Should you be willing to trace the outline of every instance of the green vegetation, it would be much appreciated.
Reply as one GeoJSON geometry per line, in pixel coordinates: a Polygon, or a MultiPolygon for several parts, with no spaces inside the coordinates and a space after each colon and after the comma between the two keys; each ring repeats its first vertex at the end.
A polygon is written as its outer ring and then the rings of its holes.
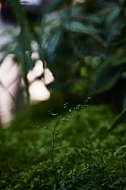
{"type": "Polygon", "coordinates": [[[9,53],[13,53],[21,66],[21,73],[26,85],[27,95],[28,97],[28,84],[26,76],[27,72],[33,67],[35,63],[31,58],[32,51],[31,42],[34,41],[38,46],[38,51],[40,59],[44,61],[54,74],[55,80],[51,87],[53,92],[52,97],[49,101],[40,103],[35,105],[27,105],[23,110],[18,113],[8,129],[0,130],[0,190],[32,190],[36,189],[41,190],[70,190],[126,190],[126,113],[125,109],[126,105],[126,40],[125,36],[126,28],[126,5],[125,0],[115,1],[111,4],[104,5],[104,1],[95,1],[87,0],[83,3],[72,4],[73,0],[55,0],[46,10],[39,24],[30,23],[22,11],[22,9],[18,12],[16,7],[21,8],[17,0],[12,2],[13,11],[17,18],[17,22],[21,29],[18,35],[14,37],[13,41],[0,49],[6,55],[9,53]],[[91,101],[87,107],[89,99],[85,100],[87,96],[91,96],[91,101]],[[120,116],[115,119],[120,110],[124,110],[120,116]]]}
{"type": "Polygon", "coordinates": [[[68,110],[63,115],[51,112],[46,114],[42,113],[40,108],[40,112],[33,112],[26,111],[18,116],[12,123],[10,128],[0,131],[0,189],[2,190],[6,189],[13,190],[30,189],[28,190],[39,189],[57,189],[61,190],[74,189],[78,190],[87,189],[100,190],[113,189],[111,190],[119,189],[121,190],[126,188],[126,129],[124,124],[120,125],[114,130],[109,133],[107,132],[113,122],[114,115],[113,115],[108,107],[104,106],[86,106],[79,105],[75,108],[71,109],[67,108],[67,104],[63,106],[68,110]],[[33,114],[34,116],[34,122],[33,119],[33,114]]]}
{"type": "Polygon", "coordinates": [[[54,0],[52,4],[51,2],[45,7],[42,18],[38,23],[33,23],[29,21],[20,6],[18,0],[14,1],[7,0],[11,3],[13,9],[13,13],[19,27],[20,27],[20,31],[16,37],[16,34],[11,42],[0,49],[0,51],[4,51],[4,54],[13,53],[21,66],[21,74],[26,84],[27,96],[28,94],[28,82],[26,76],[27,73],[35,64],[31,57],[33,50],[30,44],[34,41],[37,45],[40,58],[44,63],[46,62],[48,66],[53,73],[56,79],[54,83],[51,87],[53,91],[57,91],[62,92],[66,102],[68,100],[72,107],[80,103],[84,103],[83,101],[88,96],[92,96],[92,103],[104,103],[114,106],[119,110],[125,109],[126,99],[126,91],[125,87],[126,79],[126,47],[125,49],[126,39],[125,35],[126,31],[126,5],[125,0],[116,0],[106,1],[102,0],[96,1],[86,0],[82,3],[73,4],[73,0],[54,0]]]}

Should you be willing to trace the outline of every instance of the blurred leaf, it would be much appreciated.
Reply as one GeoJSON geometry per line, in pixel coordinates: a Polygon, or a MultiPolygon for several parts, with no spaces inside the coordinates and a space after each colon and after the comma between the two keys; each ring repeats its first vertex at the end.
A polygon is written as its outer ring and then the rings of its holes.
{"type": "MultiPolygon", "coordinates": [[[[109,132],[110,132],[116,128],[126,120],[126,108],[124,111],[119,114],[119,115],[115,120],[111,127],[108,131],[109,132]]],[[[126,145],[125,144],[125,146],[126,146],[126,145]]]]}
{"type": "Polygon", "coordinates": [[[60,21],[61,20],[55,19],[57,20],[48,21],[45,25],[45,32],[47,32],[47,33],[54,30],[59,28],[61,24],[60,21]]]}
{"type": "Polygon", "coordinates": [[[92,85],[91,89],[91,93],[96,94],[102,93],[108,90],[114,86],[119,79],[121,75],[121,71],[122,72],[119,68],[120,67],[113,67],[111,63],[109,62],[107,63],[103,63],[99,68],[96,74],[96,79],[92,85]]]}
{"type": "Polygon", "coordinates": [[[58,48],[63,36],[62,35],[62,31],[58,31],[58,32],[51,33],[53,34],[51,35],[50,36],[46,41],[45,45],[45,49],[49,60],[51,59],[51,63],[52,62],[56,61],[56,57],[58,56],[56,53],[57,48],[58,48]]]}
{"type": "Polygon", "coordinates": [[[115,23],[120,13],[121,9],[119,6],[120,5],[115,5],[117,6],[113,6],[110,10],[106,16],[106,23],[109,28],[114,21],[115,23]]]}
{"type": "Polygon", "coordinates": [[[91,35],[98,33],[97,32],[97,30],[92,27],[90,27],[79,22],[73,21],[74,22],[69,22],[64,24],[64,28],[69,31],[82,34],[91,35]]]}
{"type": "MultiPolygon", "coordinates": [[[[116,53],[115,51],[112,57],[113,63],[114,66],[118,66],[121,65],[119,66],[124,65],[126,64],[126,52],[124,48],[121,48],[117,49],[116,53]]],[[[125,70],[126,72],[126,67],[125,70]]]]}
{"type": "MultiPolygon", "coordinates": [[[[5,50],[7,53],[11,51],[14,52],[18,59],[22,69],[22,75],[26,83],[27,83],[26,77],[27,71],[33,67],[34,63],[30,57],[32,51],[31,46],[31,42],[34,41],[38,44],[38,51],[40,59],[46,61],[49,67],[52,67],[53,73],[60,89],[62,88],[66,98],[72,90],[76,93],[75,96],[79,94],[83,95],[87,93],[86,89],[91,89],[92,94],[97,94],[111,90],[117,84],[119,80],[124,80],[126,69],[125,45],[126,41],[125,37],[126,29],[126,22],[125,5],[124,1],[95,1],[87,0],[81,4],[78,2],[74,4],[72,0],[56,0],[49,3],[50,5],[44,10],[44,14],[39,24],[34,29],[33,24],[29,22],[22,9],[18,0],[12,1],[9,0],[13,6],[13,12],[18,23],[21,29],[19,35],[18,35],[16,44],[14,43],[12,48],[11,45],[5,46],[5,50]],[[81,61],[84,57],[85,59],[82,64],[75,64],[81,61]],[[105,60],[102,64],[100,63],[101,57],[105,60]],[[94,58],[98,57],[98,59],[94,58]]],[[[126,88],[123,84],[121,88],[122,89],[126,88]]],[[[75,102],[76,96],[74,100],[70,99],[75,102]]],[[[118,95],[118,89],[117,91],[117,97],[118,95]]]]}
{"type": "Polygon", "coordinates": [[[107,39],[106,38],[107,42],[111,42],[116,39],[117,39],[117,38],[120,34],[120,32],[122,29],[124,25],[124,24],[119,21],[115,21],[111,26],[111,27],[108,28],[107,39]]]}

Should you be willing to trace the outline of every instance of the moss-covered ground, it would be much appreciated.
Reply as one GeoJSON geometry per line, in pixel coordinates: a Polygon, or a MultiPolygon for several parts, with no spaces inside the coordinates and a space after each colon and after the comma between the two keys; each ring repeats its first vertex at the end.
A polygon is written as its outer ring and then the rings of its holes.
{"type": "Polygon", "coordinates": [[[44,112],[29,108],[27,111],[25,110],[13,121],[10,127],[4,130],[0,129],[0,190],[34,190],[32,189],[41,190],[55,190],[53,189],[65,190],[69,189],[74,190],[85,190],[89,189],[94,190],[110,190],[119,190],[126,189],[126,125],[122,124],[108,134],[107,131],[111,126],[115,116],[107,106],[92,106],[79,108],[79,106],[75,107],[77,108],[69,109],[63,114],[57,114],[57,112],[45,114],[44,112]]]}

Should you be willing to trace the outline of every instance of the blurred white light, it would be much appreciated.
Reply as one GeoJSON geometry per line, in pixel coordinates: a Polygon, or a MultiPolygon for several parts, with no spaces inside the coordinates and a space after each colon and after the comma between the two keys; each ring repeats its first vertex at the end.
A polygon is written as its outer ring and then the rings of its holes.
{"type": "Polygon", "coordinates": [[[54,77],[51,71],[47,68],[44,70],[44,80],[46,85],[47,85],[53,82],[54,81],[54,77]]]}
{"type": "MultiPolygon", "coordinates": [[[[24,82],[22,82],[22,79],[20,75],[20,68],[18,63],[13,60],[14,56],[12,55],[8,55],[3,61],[1,65],[0,66],[0,127],[1,125],[3,126],[9,123],[13,117],[12,111],[15,106],[16,101],[15,101],[18,97],[17,95],[20,90],[24,87],[24,82]]],[[[46,86],[48,84],[49,84],[54,81],[54,78],[52,72],[47,68],[43,68],[43,64],[41,60],[37,60],[33,69],[28,72],[27,77],[29,84],[29,91],[30,101],[33,102],[44,101],[50,98],[51,93],[50,92],[46,86]]],[[[32,59],[36,59],[35,60],[39,58],[38,53],[33,53],[32,55],[32,59]]],[[[23,95],[25,99],[24,92],[23,94],[23,95]]]]}
{"type": "Polygon", "coordinates": [[[43,81],[37,80],[35,81],[34,82],[30,84],[29,88],[30,100],[34,102],[35,101],[42,101],[46,100],[50,98],[50,92],[46,87],[43,81]]]}

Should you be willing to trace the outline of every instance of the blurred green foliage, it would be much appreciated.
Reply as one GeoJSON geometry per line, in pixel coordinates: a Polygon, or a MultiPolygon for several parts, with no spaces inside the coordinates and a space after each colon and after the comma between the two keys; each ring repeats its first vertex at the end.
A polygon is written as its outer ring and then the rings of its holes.
{"type": "Polygon", "coordinates": [[[53,91],[57,90],[63,93],[65,100],[68,100],[71,105],[74,105],[78,103],[83,103],[85,98],[89,95],[92,96],[92,103],[104,103],[111,104],[120,109],[124,109],[126,101],[126,89],[125,91],[126,77],[126,55],[125,48],[126,40],[125,34],[126,30],[126,4],[124,0],[120,0],[104,1],[105,0],[94,1],[86,0],[82,3],[75,3],[71,0],[56,0],[47,4],[43,10],[42,19],[37,23],[33,23],[28,20],[19,3],[18,0],[11,2],[10,0],[15,17],[20,28],[20,34],[8,45],[1,50],[6,50],[6,53],[14,53],[19,60],[22,67],[22,74],[27,87],[28,85],[26,75],[28,70],[32,68],[34,64],[30,56],[33,50],[30,45],[34,40],[38,45],[38,51],[42,60],[47,63],[48,66],[55,76],[55,82],[52,86],[53,91]]]}
{"type": "Polygon", "coordinates": [[[115,116],[113,114],[107,106],[93,106],[85,107],[85,105],[79,105],[72,109],[69,109],[67,104],[63,107],[67,110],[66,114],[61,115],[56,112],[45,113],[48,109],[43,112],[40,106],[38,111],[33,107],[23,110],[22,114],[13,121],[9,129],[4,130],[0,130],[0,190],[9,189],[17,190],[26,189],[32,190],[35,189],[52,189],[64,190],[71,189],[79,190],[86,189],[98,190],[115,189],[123,190],[126,185],[126,166],[125,162],[126,158],[126,137],[126,130],[125,125],[121,125],[117,128],[109,133],[107,133],[115,116]]]}
{"type": "Polygon", "coordinates": [[[125,49],[126,40],[125,36],[126,28],[126,4],[124,0],[113,1],[102,1],[104,0],[95,1],[87,0],[83,3],[72,4],[72,0],[57,0],[45,8],[42,19],[37,23],[31,23],[21,8],[19,3],[15,0],[12,5],[17,24],[20,28],[19,32],[13,39],[11,43],[7,44],[0,49],[4,54],[13,53],[21,66],[21,72],[28,89],[26,74],[35,64],[31,57],[33,50],[30,44],[34,41],[38,46],[38,51],[40,59],[44,61],[54,74],[56,81],[52,84],[53,94],[49,101],[27,106],[16,117],[12,122],[9,129],[0,131],[0,189],[12,189],[18,190],[27,189],[31,190],[36,189],[50,189],[65,190],[70,189],[77,190],[90,189],[97,190],[116,189],[123,190],[126,186],[126,137],[126,133],[125,124],[121,124],[124,120],[119,121],[123,115],[116,120],[114,124],[115,128],[111,128],[115,116],[107,106],[86,106],[84,97],[91,96],[93,103],[110,103],[121,109],[125,108],[126,102],[125,90],[126,66],[126,54],[125,49]],[[62,109],[64,102],[66,102],[64,112],[62,109]]]}

